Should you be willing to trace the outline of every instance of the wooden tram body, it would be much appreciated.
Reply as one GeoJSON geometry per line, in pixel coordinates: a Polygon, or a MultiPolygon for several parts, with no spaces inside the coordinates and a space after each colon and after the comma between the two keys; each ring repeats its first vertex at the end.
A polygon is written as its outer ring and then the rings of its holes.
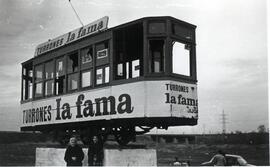
{"type": "Polygon", "coordinates": [[[102,18],[90,24],[48,41],[37,46],[35,56],[22,64],[22,90],[21,105],[22,131],[38,131],[52,133],[59,137],[75,132],[85,138],[98,133],[102,135],[114,134],[119,144],[126,144],[137,134],[147,133],[152,127],[165,128],[172,126],[196,125],[198,117],[197,84],[196,69],[196,53],[195,32],[196,26],[171,17],[165,16],[163,17],[146,17],[108,29],[108,17],[102,18]]]}

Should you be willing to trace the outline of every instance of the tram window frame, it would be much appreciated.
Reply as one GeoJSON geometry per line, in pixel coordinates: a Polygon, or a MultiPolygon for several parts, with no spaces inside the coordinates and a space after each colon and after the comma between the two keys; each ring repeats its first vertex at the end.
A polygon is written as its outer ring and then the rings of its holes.
{"type": "Polygon", "coordinates": [[[67,81],[68,83],[67,84],[68,92],[72,92],[78,90],[79,88],[79,75],[77,74],[80,74],[76,72],[74,73],[67,74],[67,81]],[[76,86],[74,89],[73,86],[72,80],[73,81],[74,79],[77,83],[76,82],[76,86]]]}
{"type": "Polygon", "coordinates": [[[23,65],[22,70],[22,88],[21,101],[27,101],[33,99],[33,73],[34,73],[33,69],[32,62],[31,63],[23,65]]]}
{"type": "Polygon", "coordinates": [[[84,48],[80,49],[80,57],[79,55],[80,61],[80,74],[79,78],[80,82],[79,84],[80,89],[87,89],[92,88],[94,84],[93,85],[94,75],[94,63],[95,59],[94,48],[94,44],[91,45],[84,48]],[[89,84],[87,85],[82,85],[85,83],[83,78],[83,74],[90,72],[89,80],[89,84]],[[87,55],[90,51],[90,61],[85,63],[83,63],[83,57],[86,52],[87,55]]]}
{"type": "Polygon", "coordinates": [[[170,42],[171,54],[171,59],[172,63],[171,68],[171,74],[174,76],[178,76],[182,78],[196,80],[196,65],[195,44],[182,39],[176,38],[173,37],[171,43],[170,42]],[[189,56],[189,75],[185,75],[177,73],[174,73],[173,68],[174,63],[173,52],[173,42],[178,42],[185,45],[189,45],[190,49],[189,56]]]}
{"type": "Polygon", "coordinates": [[[93,68],[94,60],[94,52],[93,45],[91,45],[91,46],[83,48],[80,51],[80,57],[79,61],[81,69],[79,70],[84,70],[86,69],[93,68]],[[87,57],[83,58],[85,53],[88,55],[89,51],[90,53],[90,60],[87,60],[90,62],[87,62],[83,63],[83,59],[87,59],[87,57]]]}
{"type": "Polygon", "coordinates": [[[187,25],[181,24],[176,22],[172,22],[171,25],[171,33],[172,35],[185,40],[194,42],[195,40],[195,28],[191,27],[187,25]],[[178,28],[178,32],[177,30],[178,28]],[[190,36],[192,37],[189,37],[190,36]]]}
{"type": "Polygon", "coordinates": [[[50,60],[44,63],[44,76],[45,74],[44,83],[44,96],[47,97],[53,96],[55,93],[55,80],[54,82],[55,76],[55,60],[53,59],[50,60]],[[47,86],[46,84],[48,83],[51,82],[51,86],[52,90],[51,94],[48,94],[47,86]],[[47,76],[47,72],[46,68],[50,69],[49,72],[51,72],[52,76],[48,77],[47,76]],[[51,63],[51,67],[50,65],[48,66],[45,65],[49,65],[47,64],[51,63]]]}
{"type": "Polygon", "coordinates": [[[79,70],[79,54],[77,50],[73,52],[67,54],[66,59],[66,70],[67,74],[74,73],[78,72],[79,70]],[[75,54],[75,59],[72,59],[71,56],[72,58],[75,54]],[[74,66],[74,61],[75,61],[75,65],[74,66]],[[73,64],[71,64],[72,62],[73,64]]]}
{"type": "Polygon", "coordinates": [[[44,93],[45,97],[48,97],[53,96],[55,91],[54,92],[55,88],[54,83],[54,79],[52,79],[50,80],[44,81],[44,86],[45,92],[44,93]],[[48,87],[49,83],[51,86],[51,91],[53,92],[49,93],[48,94],[48,89],[49,85],[48,87]]]}
{"type": "Polygon", "coordinates": [[[67,81],[66,72],[66,56],[61,56],[57,58],[56,57],[55,64],[55,95],[62,95],[66,93],[66,86],[67,88],[66,79],[67,81]],[[57,65],[58,65],[58,60],[61,60],[61,58],[63,62],[62,66],[62,70],[59,70],[59,71],[63,71],[60,73],[60,72],[58,73],[58,68],[59,69],[57,65]],[[62,92],[59,93],[59,89],[58,85],[59,83],[62,84],[62,92]]]}
{"type": "Polygon", "coordinates": [[[93,69],[91,68],[92,69],[82,70],[80,74],[82,74],[80,76],[81,82],[80,87],[83,89],[85,89],[93,87],[93,69]],[[90,72],[89,83],[89,85],[83,86],[84,83],[83,76],[84,73],[87,73],[90,72]]]}
{"type": "Polygon", "coordinates": [[[144,34],[144,27],[142,22],[137,23],[133,24],[127,26],[123,28],[118,29],[113,32],[114,40],[113,45],[114,43],[113,50],[114,54],[113,55],[113,79],[114,81],[132,79],[142,77],[144,76],[144,66],[143,68],[144,60],[144,34]],[[137,63],[136,67],[133,63],[137,63]]]}
{"type": "Polygon", "coordinates": [[[106,66],[102,66],[96,67],[95,74],[96,78],[95,76],[95,85],[97,86],[106,85],[110,83],[110,74],[111,70],[110,72],[110,66],[108,65],[104,65],[106,66]],[[98,77],[99,74],[98,74],[98,70],[101,70],[101,78],[101,83],[98,83],[98,79],[99,79],[98,77]]]}
{"type": "Polygon", "coordinates": [[[163,20],[152,20],[148,22],[147,30],[149,34],[154,35],[166,34],[167,30],[167,25],[165,21],[163,20]],[[161,28],[159,27],[164,26],[162,30],[164,31],[159,31],[161,30],[157,28],[161,28]],[[164,25],[161,25],[162,24],[164,25]]]}
{"type": "Polygon", "coordinates": [[[172,47],[172,73],[175,74],[187,77],[191,77],[191,73],[192,69],[191,69],[193,61],[192,63],[192,59],[191,57],[192,53],[192,45],[185,42],[182,42],[177,40],[173,40],[171,44],[172,45],[171,49],[172,47]],[[182,50],[180,51],[184,51],[182,49],[189,50],[188,57],[183,57],[187,55],[180,55],[180,61],[177,61],[181,63],[182,63],[182,59],[183,60],[183,64],[177,65],[179,67],[180,65],[180,68],[176,69],[175,67],[176,59],[173,59],[178,56],[176,55],[174,55],[174,47],[177,43],[181,44],[184,48],[181,48],[182,50]],[[184,62],[184,60],[186,60],[189,62],[184,62]],[[186,71],[187,73],[187,74],[185,73],[186,71]],[[179,71],[174,71],[177,70],[179,71]]]}
{"type": "Polygon", "coordinates": [[[95,50],[94,48],[95,52],[95,65],[98,66],[109,64],[109,59],[110,55],[109,50],[110,52],[109,44],[109,40],[104,40],[104,41],[96,43],[95,46],[95,50]],[[105,57],[104,55],[100,57],[99,56],[98,58],[99,54],[103,55],[105,51],[105,57]],[[103,47],[101,46],[104,45],[103,47]]]}
{"type": "Polygon", "coordinates": [[[95,86],[108,85],[110,82],[110,66],[109,61],[110,63],[110,41],[108,40],[104,40],[104,41],[96,43],[95,42],[94,48],[95,54],[95,66],[94,70],[95,80],[95,86]],[[98,55],[99,53],[104,51],[105,50],[106,52],[106,56],[104,57],[99,58],[98,55]],[[107,68],[109,69],[108,72],[109,72],[109,73],[105,73],[107,72],[106,70],[107,68]],[[98,74],[98,73],[101,69],[101,74],[98,74]],[[101,81],[100,78],[98,76],[99,75],[101,75],[101,81]],[[103,47],[101,46],[104,45],[103,47]]]}
{"type": "Polygon", "coordinates": [[[148,44],[149,48],[148,46],[149,63],[149,72],[152,74],[160,74],[165,73],[165,68],[166,52],[166,39],[164,38],[148,38],[148,44]],[[162,53],[164,54],[160,55],[160,62],[159,71],[156,72],[155,69],[155,60],[154,62],[155,57],[151,54],[152,50],[151,52],[151,46],[150,41],[163,41],[163,45],[162,49],[163,49],[162,53]]]}
{"type": "Polygon", "coordinates": [[[38,64],[34,66],[34,92],[33,90],[34,94],[34,99],[39,99],[43,97],[44,97],[44,82],[43,84],[44,78],[44,63],[40,63],[42,64],[38,64]],[[39,69],[43,70],[41,71],[41,78],[39,77],[38,79],[37,76],[37,71],[35,71],[39,68],[37,67],[42,67],[39,69]],[[41,92],[37,94],[37,90],[40,90],[41,92]],[[40,88],[38,87],[40,84],[40,88]]]}
{"type": "Polygon", "coordinates": [[[66,55],[66,79],[67,83],[66,81],[67,86],[66,87],[68,92],[73,92],[78,90],[80,86],[79,74],[80,72],[80,60],[79,55],[80,55],[78,50],[74,50],[76,51],[71,52],[66,55]],[[71,58],[70,57],[75,55],[76,57],[73,61],[75,60],[77,64],[77,68],[76,66],[73,70],[73,63],[71,66],[71,60],[70,62],[71,58]],[[76,77],[75,81],[77,81],[77,85],[76,88],[73,89],[72,86],[72,77],[74,80],[74,76],[76,77]]]}

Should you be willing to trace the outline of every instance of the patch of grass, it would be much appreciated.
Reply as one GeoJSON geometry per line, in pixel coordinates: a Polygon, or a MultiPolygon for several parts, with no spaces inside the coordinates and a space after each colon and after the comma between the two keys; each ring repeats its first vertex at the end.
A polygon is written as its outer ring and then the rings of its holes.
{"type": "Polygon", "coordinates": [[[178,157],[181,160],[190,159],[191,161],[191,165],[195,166],[199,165],[203,162],[209,161],[212,157],[212,156],[216,154],[217,150],[221,149],[225,151],[226,153],[231,154],[235,154],[240,155],[246,159],[250,164],[264,166],[268,166],[269,164],[269,156],[268,145],[230,145],[232,144],[213,145],[208,147],[204,145],[193,145],[185,146],[185,147],[182,145],[180,146],[176,144],[168,144],[166,145],[158,146],[157,154],[158,160],[158,165],[161,166],[165,166],[169,165],[174,161],[174,157],[178,157]]]}
{"type": "MultiPolygon", "coordinates": [[[[227,153],[240,155],[246,159],[250,164],[256,165],[269,166],[269,152],[267,144],[263,145],[236,145],[228,144],[214,145],[208,146],[204,144],[194,145],[190,145],[167,143],[162,143],[157,145],[152,143],[147,143],[147,148],[157,149],[158,166],[168,166],[174,161],[174,157],[178,157],[180,160],[187,159],[191,159],[191,165],[200,165],[202,162],[209,161],[218,149],[222,149],[227,153]]],[[[22,143],[8,144],[0,144],[0,166],[35,166],[35,149],[38,147],[52,147],[57,148],[62,146],[56,143],[48,142],[41,143],[27,142],[22,143]]],[[[107,142],[106,147],[116,148],[119,146],[114,142],[107,142]]]]}

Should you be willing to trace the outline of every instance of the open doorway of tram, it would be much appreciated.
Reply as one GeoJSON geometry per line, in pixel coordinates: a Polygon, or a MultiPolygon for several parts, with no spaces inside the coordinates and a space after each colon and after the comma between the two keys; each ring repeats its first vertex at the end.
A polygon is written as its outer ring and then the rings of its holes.
{"type": "Polygon", "coordinates": [[[114,39],[114,55],[113,59],[114,65],[114,79],[117,80],[127,79],[134,78],[141,76],[143,76],[143,65],[142,67],[143,61],[143,27],[142,23],[137,23],[126,27],[115,30],[113,35],[114,39]]]}

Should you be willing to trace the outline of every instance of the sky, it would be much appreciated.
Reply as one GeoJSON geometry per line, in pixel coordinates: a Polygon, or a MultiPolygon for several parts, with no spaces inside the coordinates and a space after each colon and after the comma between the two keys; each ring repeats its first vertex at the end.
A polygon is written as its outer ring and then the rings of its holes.
{"type": "MultiPolygon", "coordinates": [[[[197,61],[198,90],[199,110],[199,121],[197,126],[189,127],[170,128],[166,133],[220,133],[222,128],[221,115],[223,109],[226,115],[228,132],[239,130],[245,132],[256,131],[259,125],[265,125],[268,129],[268,109],[267,34],[267,4],[265,0],[139,0],[72,0],[72,4],[85,25],[104,16],[109,16],[109,28],[146,16],[171,16],[196,25],[197,61]]],[[[80,23],[67,0],[0,0],[0,125],[0,130],[18,131],[20,124],[20,87],[21,63],[33,57],[35,48],[39,44],[80,27],[80,23]]]]}

